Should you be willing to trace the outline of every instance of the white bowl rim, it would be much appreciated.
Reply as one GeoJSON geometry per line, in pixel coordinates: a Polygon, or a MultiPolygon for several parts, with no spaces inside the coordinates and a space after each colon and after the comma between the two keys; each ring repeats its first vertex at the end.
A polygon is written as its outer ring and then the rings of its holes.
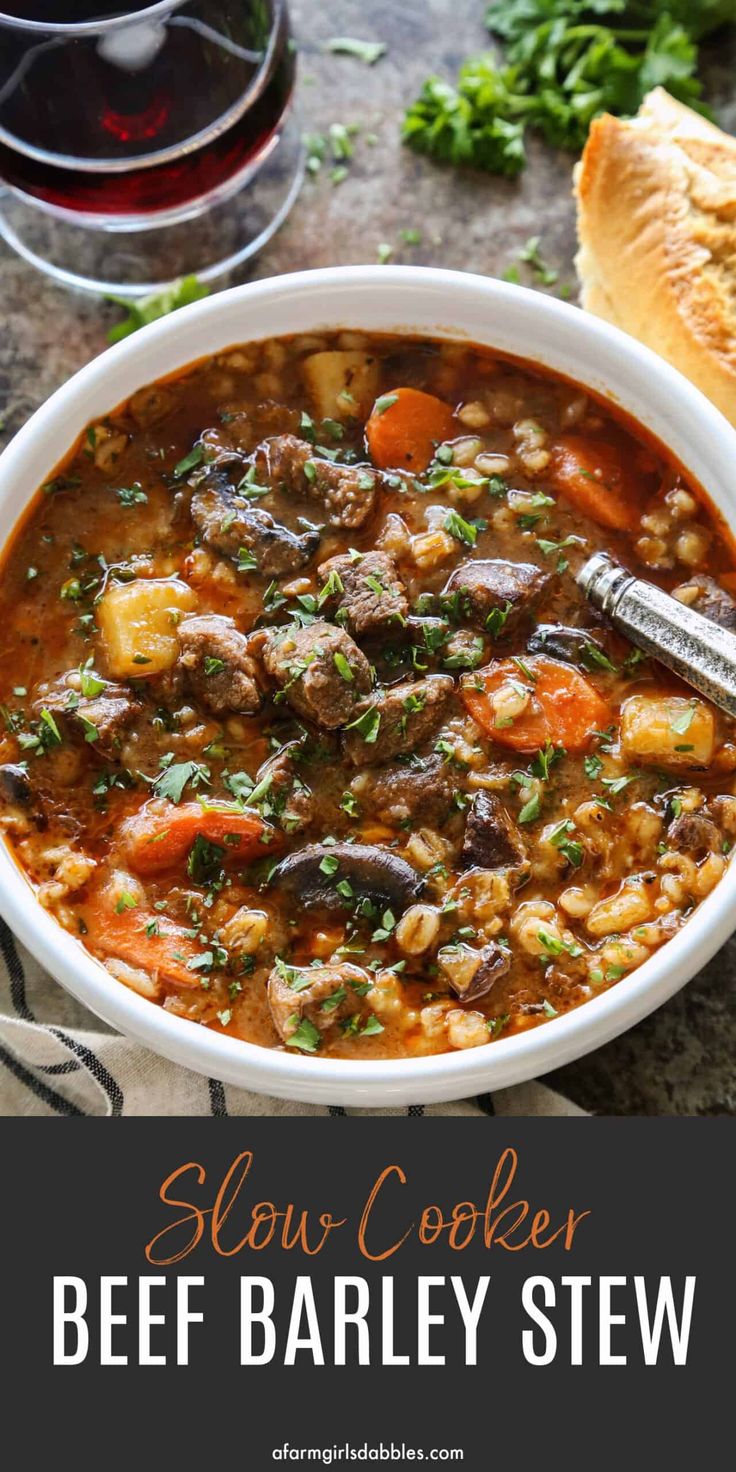
{"type": "MultiPolygon", "coordinates": [[[[313,1058],[245,1043],[173,1016],[121,985],[41,907],[6,843],[0,844],[0,913],[25,946],[75,997],[119,1031],[190,1069],[255,1092],[317,1104],[346,1104],[371,1108],[444,1101],[508,1087],[553,1070],[610,1041],[668,1000],[727,941],[736,919],[736,865],[727,873],[678,934],[632,974],[601,995],[544,1025],[479,1048],[410,1059],[365,1061],[313,1058]]],[[[736,495],[727,474],[736,461],[736,431],[696,388],[648,349],[610,325],[552,297],[491,278],[437,268],[401,266],[354,266],[307,271],[248,283],[199,301],[127,338],[82,368],[36,411],[0,456],[0,503],[3,484],[24,483],[24,469],[43,437],[73,421],[76,429],[62,441],[68,447],[90,420],[75,421],[74,412],[95,385],[107,396],[94,413],[109,412],[134,391],[130,386],[116,395],[109,385],[137,364],[136,387],[249,338],[228,333],[227,322],[240,306],[314,301],[314,322],[299,332],[358,327],[350,315],[350,298],[366,291],[396,305],[396,326],[376,329],[472,341],[475,333],[452,326],[453,303],[512,312],[550,338],[590,353],[598,368],[568,375],[619,405],[623,395],[605,387],[608,373],[628,371],[643,398],[626,410],[647,427],[647,414],[660,418],[683,448],[689,434],[720,471],[707,487],[726,518],[736,526],[736,495]],[[222,323],[218,347],[198,352],[184,346],[202,327],[222,323]],[[422,295],[437,297],[437,321],[412,318],[422,295]],[[146,361],[163,351],[171,366],[146,376],[146,361]]],[[[520,343],[518,357],[562,371],[549,357],[520,343]]],[[[19,522],[43,477],[23,488],[19,522]]],[[[477,330],[477,340],[493,345],[492,334],[477,330]]],[[[63,457],[49,454],[48,475],[63,457]]],[[[251,334],[256,341],[276,334],[262,330],[251,334]]],[[[676,452],[686,468],[690,462],[681,449],[676,452]]]]}

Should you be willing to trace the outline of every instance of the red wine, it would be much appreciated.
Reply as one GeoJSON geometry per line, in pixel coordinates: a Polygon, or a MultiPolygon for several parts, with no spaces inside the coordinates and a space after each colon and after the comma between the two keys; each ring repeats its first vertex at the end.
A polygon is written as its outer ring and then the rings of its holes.
{"type": "Polygon", "coordinates": [[[111,6],[80,3],[46,4],[32,2],[4,13],[49,25],[49,30],[14,29],[0,19],[0,177],[16,188],[52,206],[99,215],[137,217],[168,210],[212,194],[244,171],[275,131],[291,98],[295,70],[285,5],[278,0],[228,0],[162,5],[126,5],[126,25],[105,24],[105,18],[121,15],[111,6]],[[63,30],[91,20],[97,24],[90,33],[63,30]]]}

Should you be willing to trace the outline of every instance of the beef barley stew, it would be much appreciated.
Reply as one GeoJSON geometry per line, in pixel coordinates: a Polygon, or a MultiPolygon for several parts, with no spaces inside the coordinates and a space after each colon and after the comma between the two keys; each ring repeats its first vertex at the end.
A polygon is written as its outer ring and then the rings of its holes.
{"type": "Polygon", "coordinates": [[[563,1014],[625,978],[676,932],[723,875],[736,826],[736,744],[732,722],[619,637],[581,598],[573,573],[599,547],[725,626],[736,627],[736,558],[726,529],[660,445],[575,384],[472,345],[344,332],[240,346],[140,392],[89,430],[36,500],[7,553],[0,590],[1,823],[42,904],[123,984],[178,1016],[266,1047],[348,1058],[408,1057],[486,1044],[563,1014]]]}

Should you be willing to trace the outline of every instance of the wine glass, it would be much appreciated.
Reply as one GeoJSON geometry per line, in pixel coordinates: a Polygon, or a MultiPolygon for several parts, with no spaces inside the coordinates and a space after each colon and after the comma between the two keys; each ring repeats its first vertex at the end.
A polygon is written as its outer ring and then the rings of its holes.
{"type": "Polygon", "coordinates": [[[150,293],[175,278],[195,274],[204,283],[231,269],[261,247],[283,220],[299,190],[303,169],[303,149],[292,103],[296,68],[285,0],[166,0],[157,4],[126,5],[123,11],[102,2],[30,0],[0,14],[0,233],[19,254],[60,281],[99,292],[132,296],[150,293]]]}

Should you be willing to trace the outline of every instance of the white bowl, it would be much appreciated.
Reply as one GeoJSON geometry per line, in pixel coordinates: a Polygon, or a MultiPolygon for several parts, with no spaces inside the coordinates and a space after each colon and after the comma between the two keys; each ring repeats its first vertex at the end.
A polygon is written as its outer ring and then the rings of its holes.
{"type": "MultiPolygon", "coordinates": [[[[245,285],[194,304],[128,338],[83,369],[34,414],[0,458],[0,545],[4,543],[34,494],[87,423],[110,411],[139,387],[233,344],[285,334],[343,328],[409,332],[476,341],[545,365],[607,396],[655,434],[705,488],[731,525],[736,525],[736,432],[693,386],[650,351],[614,328],[550,297],[494,280],[442,270],[406,267],[354,267],[306,272],[245,285]]],[[[680,933],[628,978],[576,1010],[531,1031],[478,1048],[411,1060],[354,1062],[272,1051],[232,1039],[171,1015],[122,986],[41,908],[5,845],[0,845],[0,911],[24,944],[71,993],[114,1027],[182,1065],[238,1086],[295,1100],[377,1107],[452,1099],[514,1084],[556,1068],[609,1041],[667,1000],[711,957],[736,925],[736,868],[732,867],[680,933]]]]}

